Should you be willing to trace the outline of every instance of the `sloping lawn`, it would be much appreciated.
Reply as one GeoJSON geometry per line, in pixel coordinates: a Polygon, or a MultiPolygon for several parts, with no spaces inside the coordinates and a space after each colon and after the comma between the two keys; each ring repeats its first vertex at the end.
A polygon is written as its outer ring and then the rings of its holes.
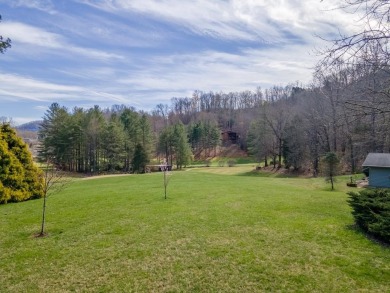
{"type": "Polygon", "coordinates": [[[161,173],[102,178],[91,180],[77,180],[64,191],[49,198],[47,220],[48,237],[36,238],[32,235],[39,231],[42,200],[0,206],[0,292],[273,292],[390,292],[390,249],[373,242],[352,227],[353,221],[348,205],[345,184],[341,182],[332,193],[322,179],[283,178],[243,176],[247,170],[240,167],[218,169],[205,168],[173,173],[168,188],[168,199],[164,201],[163,178],[161,173]]]}

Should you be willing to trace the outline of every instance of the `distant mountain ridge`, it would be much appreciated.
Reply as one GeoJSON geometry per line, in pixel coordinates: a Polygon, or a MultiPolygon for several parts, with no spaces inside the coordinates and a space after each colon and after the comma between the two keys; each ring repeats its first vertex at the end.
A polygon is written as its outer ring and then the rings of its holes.
{"type": "Polygon", "coordinates": [[[37,121],[32,121],[21,125],[16,127],[17,130],[22,131],[27,131],[38,132],[39,129],[42,123],[42,120],[35,120],[37,121]]]}

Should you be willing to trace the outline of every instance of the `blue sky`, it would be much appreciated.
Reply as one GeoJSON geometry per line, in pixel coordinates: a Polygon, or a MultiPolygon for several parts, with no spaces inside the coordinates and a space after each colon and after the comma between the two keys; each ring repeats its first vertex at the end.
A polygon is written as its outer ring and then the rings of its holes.
{"type": "Polygon", "coordinates": [[[12,38],[12,48],[0,57],[0,116],[11,118],[18,124],[41,118],[51,103],[56,102],[71,109],[75,106],[89,108],[96,104],[104,108],[117,104],[132,106],[139,110],[152,110],[158,103],[169,104],[172,97],[191,96],[194,90],[223,92],[249,90],[297,82],[307,84],[311,82],[313,67],[320,57],[315,54],[315,49],[326,45],[316,35],[327,37],[338,33],[338,28],[353,30],[352,17],[332,8],[337,1],[303,0],[90,0],[0,0],[0,12],[2,19],[0,26],[0,36],[12,38]]]}

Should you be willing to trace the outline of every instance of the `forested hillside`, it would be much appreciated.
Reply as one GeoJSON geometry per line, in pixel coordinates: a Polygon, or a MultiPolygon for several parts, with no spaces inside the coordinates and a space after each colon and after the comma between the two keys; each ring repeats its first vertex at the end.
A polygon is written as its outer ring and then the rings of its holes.
{"type": "Polygon", "coordinates": [[[187,165],[192,157],[203,159],[213,155],[216,146],[222,144],[222,132],[229,131],[237,134],[239,146],[256,157],[258,161],[267,164],[271,162],[277,167],[312,170],[313,174],[318,174],[321,156],[328,152],[335,152],[341,158],[346,171],[355,172],[359,170],[361,162],[368,152],[390,152],[390,139],[389,135],[390,111],[388,104],[388,85],[389,73],[386,67],[346,68],[326,74],[317,75],[315,84],[309,87],[295,85],[275,86],[270,89],[229,93],[195,91],[191,97],[173,98],[170,105],[158,104],[152,113],[138,112],[133,108],[115,105],[110,109],[102,109],[97,106],[87,110],[75,107],[72,111],[54,103],[45,115],[39,135],[41,143],[40,157],[44,160],[47,156],[55,157],[56,163],[71,171],[86,172],[119,171],[132,172],[132,162],[137,146],[142,148],[147,155],[147,162],[154,158],[159,162],[165,161],[180,168],[187,165]]]}

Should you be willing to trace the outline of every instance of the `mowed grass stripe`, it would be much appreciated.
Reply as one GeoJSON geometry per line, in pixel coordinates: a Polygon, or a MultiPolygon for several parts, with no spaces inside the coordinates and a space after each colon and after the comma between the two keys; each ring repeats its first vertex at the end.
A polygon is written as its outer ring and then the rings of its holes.
{"type": "Polygon", "coordinates": [[[168,199],[164,200],[162,173],[114,177],[75,181],[68,189],[50,198],[48,203],[47,228],[50,237],[42,238],[31,237],[39,228],[41,200],[0,206],[1,225],[0,230],[0,275],[1,291],[8,292],[237,292],[269,291],[326,292],[388,292],[390,288],[390,250],[367,239],[361,234],[350,228],[353,221],[346,199],[345,188],[339,184],[337,192],[330,192],[322,179],[277,178],[234,175],[246,173],[245,169],[224,167],[228,170],[224,175],[207,168],[172,173],[168,188],[168,199]]]}

